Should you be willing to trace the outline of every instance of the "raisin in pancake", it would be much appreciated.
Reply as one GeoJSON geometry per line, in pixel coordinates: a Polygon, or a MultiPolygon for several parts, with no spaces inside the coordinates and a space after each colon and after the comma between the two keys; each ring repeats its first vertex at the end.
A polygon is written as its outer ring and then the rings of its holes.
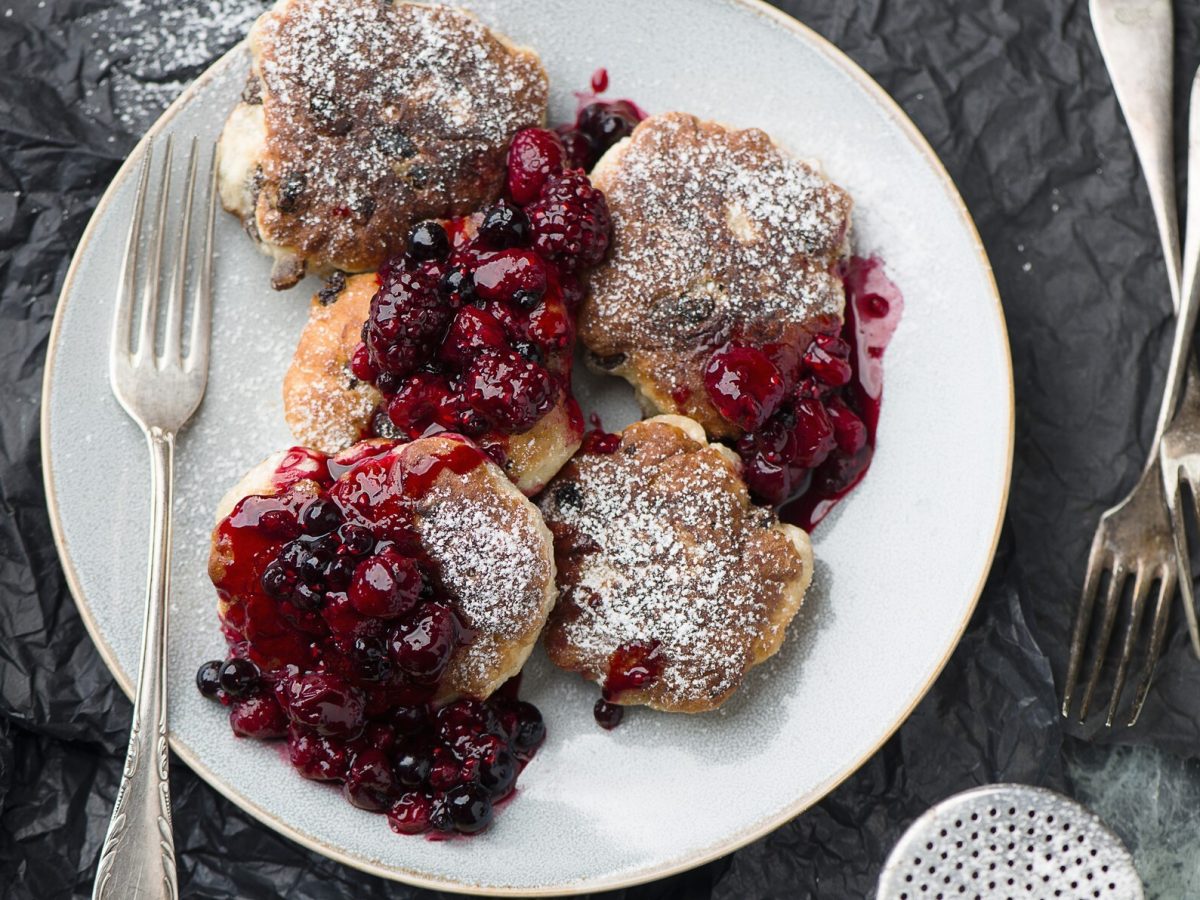
{"type": "MultiPolygon", "coordinates": [[[[249,552],[259,545],[233,537],[230,524],[244,498],[294,496],[296,506],[316,496],[331,497],[363,472],[350,464],[366,459],[370,471],[363,479],[375,478],[371,499],[381,510],[399,491],[406,499],[402,503],[420,545],[422,563],[437,574],[439,588],[471,635],[455,651],[438,685],[437,700],[463,696],[483,699],[521,669],[539,635],[556,596],[552,539],[537,510],[496,467],[475,451],[467,466],[442,463],[467,447],[461,440],[434,436],[398,446],[386,441],[364,442],[332,460],[332,471],[342,473],[338,481],[332,480],[326,456],[299,448],[273,455],[252,470],[221,500],[209,564],[209,575],[218,589],[220,618],[231,640],[252,639],[259,648],[278,648],[276,657],[265,660],[267,668],[278,668],[298,654],[310,654],[311,634],[296,632],[278,612],[280,602],[266,595],[258,584],[266,554],[249,552]],[[416,491],[408,486],[413,473],[424,478],[436,471],[430,483],[416,491]]],[[[319,633],[312,647],[323,644],[319,633]]],[[[336,602],[331,594],[323,603],[336,602]]]]}
{"type": "Polygon", "coordinates": [[[398,248],[412,222],[463,214],[494,200],[504,184],[507,147],[516,130],[543,122],[549,86],[536,53],[515,47],[466,12],[445,7],[375,0],[280,0],[249,32],[253,61],[247,86],[219,141],[221,193],[225,207],[240,217],[248,231],[275,260],[272,282],[276,288],[288,288],[309,272],[374,270],[398,248]]]}
{"type": "MultiPolygon", "coordinates": [[[[350,370],[350,360],[368,315],[371,299],[379,286],[373,273],[346,277],[336,273],[312,301],[310,316],[283,382],[285,417],[297,442],[330,455],[341,451],[370,433],[376,415],[382,396],[373,385],[356,380],[350,370]]],[[[581,424],[570,415],[571,398],[565,394],[532,428],[522,433],[502,436],[506,458],[503,469],[522,492],[530,496],[538,492],[580,446],[581,424]]]]}
{"type": "Polygon", "coordinates": [[[677,712],[701,712],[719,707],[740,685],[747,670],[776,653],[811,581],[813,562],[809,537],[800,529],[781,523],[770,509],[751,505],[736,456],[720,444],[708,444],[700,424],[680,416],[660,416],[627,427],[613,454],[581,453],[557,475],[538,502],[555,539],[560,598],[545,631],[545,645],[553,663],[601,683],[611,702],[677,712]],[[661,672],[642,686],[614,692],[613,661],[630,647],[651,648],[661,672]]]}
{"type": "Polygon", "coordinates": [[[623,376],[634,385],[647,411],[675,412],[695,418],[714,437],[735,437],[739,431],[709,403],[702,374],[712,350],[732,339],[758,346],[776,341],[804,347],[813,333],[838,330],[845,298],[837,269],[847,250],[851,203],[849,196],[809,166],[782,151],[760,130],[737,131],[678,112],[644,119],[629,138],[608,151],[592,173],[594,184],[606,193],[615,231],[608,261],[592,274],[590,295],[580,314],[579,335],[590,352],[589,362],[598,369],[623,376]]]}

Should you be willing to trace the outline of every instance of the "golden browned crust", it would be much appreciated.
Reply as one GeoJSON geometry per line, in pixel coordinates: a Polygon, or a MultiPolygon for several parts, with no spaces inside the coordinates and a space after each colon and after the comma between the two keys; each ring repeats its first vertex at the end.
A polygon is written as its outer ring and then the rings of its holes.
{"type": "Polygon", "coordinates": [[[621,693],[614,701],[625,705],[644,704],[658,710],[693,713],[717,708],[740,686],[746,671],[776,653],[812,579],[812,554],[807,534],[793,526],[781,524],[772,510],[751,505],[735,456],[723,446],[708,443],[698,423],[678,416],[664,416],[628,426],[614,454],[579,454],[550,484],[538,503],[555,537],[560,598],[545,631],[545,647],[554,664],[604,683],[612,653],[630,642],[659,642],[664,667],[659,677],[641,689],[621,693]]]}
{"type": "MultiPolygon", "coordinates": [[[[414,525],[445,589],[453,597],[456,614],[472,632],[472,640],[455,651],[441,685],[438,701],[464,696],[485,698],[522,669],[556,600],[555,567],[552,538],[536,509],[490,461],[461,474],[444,468],[416,507],[414,525]]],[[[221,500],[217,524],[247,495],[274,495],[278,490],[272,477],[282,454],[275,454],[253,469],[221,500]]],[[[449,438],[436,437],[417,440],[396,448],[410,470],[420,468],[423,460],[443,455],[458,444],[449,438]]],[[[228,542],[220,540],[219,528],[213,531],[208,573],[215,584],[223,583],[232,558],[228,542]]],[[[231,607],[246,600],[235,595],[219,598],[219,613],[224,621],[231,607]]],[[[294,489],[316,494],[320,487],[314,482],[299,482],[294,489]]]]}
{"type": "Polygon", "coordinates": [[[517,48],[464,11],[442,6],[374,0],[281,0],[251,29],[250,44],[254,58],[248,85],[221,138],[223,202],[276,259],[273,285],[289,288],[308,272],[373,270],[398,248],[412,222],[465,214],[495,199],[503,185],[507,147],[515,131],[544,122],[548,90],[547,78],[534,51],[517,48]]]}
{"type": "Polygon", "coordinates": [[[812,333],[837,329],[845,300],[836,268],[846,251],[851,203],[849,196],[810,167],[775,146],[767,134],[757,129],[737,131],[678,112],[645,119],[628,139],[610,150],[592,173],[593,183],[606,193],[614,225],[613,245],[607,261],[590,277],[591,292],[580,313],[579,332],[594,367],[630,380],[648,411],[675,412],[697,419],[713,437],[736,437],[739,430],[719,414],[707,397],[702,374],[713,349],[732,339],[759,345],[777,341],[805,347],[812,333]]]}
{"type": "MultiPolygon", "coordinates": [[[[341,451],[365,435],[382,397],[375,386],[355,380],[348,364],[359,339],[378,282],[371,273],[336,279],[313,299],[309,317],[283,382],[284,415],[297,442],[330,455],[341,451]]],[[[561,395],[556,405],[528,431],[506,437],[504,470],[521,491],[528,495],[536,494],[580,446],[582,435],[581,422],[571,416],[568,398],[561,395]]],[[[554,371],[570,362],[567,358],[548,361],[554,371]]]]}
{"type": "Polygon", "coordinates": [[[373,385],[358,381],[350,371],[350,358],[361,337],[362,327],[368,316],[371,300],[378,286],[374,274],[361,274],[344,279],[344,286],[335,291],[340,282],[336,280],[313,298],[309,317],[283,381],[283,397],[285,417],[293,435],[299,443],[327,454],[337,453],[359,440],[366,432],[382,396],[373,385]]]}

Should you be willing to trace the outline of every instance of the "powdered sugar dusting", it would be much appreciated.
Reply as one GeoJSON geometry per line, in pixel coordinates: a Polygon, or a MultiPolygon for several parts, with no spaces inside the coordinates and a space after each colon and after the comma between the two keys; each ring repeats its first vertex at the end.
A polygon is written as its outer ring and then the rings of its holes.
{"type": "Polygon", "coordinates": [[[797,553],[774,527],[778,522],[770,511],[748,506],[744,488],[718,450],[685,439],[668,424],[642,423],[627,429],[617,453],[581,455],[548,489],[539,503],[555,534],[560,563],[560,603],[549,630],[548,647],[555,660],[599,678],[605,676],[609,657],[620,645],[632,642],[660,641],[666,664],[655,690],[663,707],[717,704],[739,685],[761,639],[786,626],[791,614],[781,615],[790,587],[804,575],[797,553]]]}
{"type": "Polygon", "coordinates": [[[481,468],[470,472],[468,485],[439,483],[425,496],[417,520],[417,530],[447,592],[456,598],[456,608],[466,624],[477,631],[479,637],[462,651],[456,665],[473,680],[493,678],[506,653],[513,653],[517,645],[531,645],[541,628],[554,591],[549,539],[534,508],[500,473],[481,468]],[[474,480],[489,479],[486,489],[474,480]]]}
{"type": "Polygon", "coordinates": [[[499,193],[508,141],[517,129],[543,121],[547,94],[547,81],[535,54],[514,49],[468,13],[444,7],[362,0],[289,0],[261,19],[250,34],[259,84],[248,91],[247,104],[262,102],[267,133],[261,184],[254,188],[258,231],[266,239],[349,270],[371,268],[388,252],[414,219],[464,214],[499,193]]]}
{"type": "Polygon", "coordinates": [[[585,337],[592,349],[602,353],[687,346],[696,338],[765,331],[772,340],[789,324],[811,327],[816,320],[840,318],[844,294],[833,268],[845,249],[850,209],[849,197],[810,166],[775,147],[766,134],[758,130],[732,131],[678,112],[646,119],[627,143],[614,149],[598,167],[595,180],[607,194],[614,221],[615,243],[609,263],[592,279],[592,298],[585,311],[585,337]]]}

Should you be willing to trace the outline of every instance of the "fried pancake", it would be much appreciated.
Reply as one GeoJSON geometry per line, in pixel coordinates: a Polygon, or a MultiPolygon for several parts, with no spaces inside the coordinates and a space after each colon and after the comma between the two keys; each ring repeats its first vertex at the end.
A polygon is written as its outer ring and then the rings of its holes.
{"type": "Polygon", "coordinates": [[[591,274],[590,295],[580,312],[579,333],[594,368],[624,377],[634,385],[647,412],[679,413],[698,420],[713,437],[737,437],[738,428],[719,414],[707,396],[702,373],[714,349],[733,339],[757,346],[777,342],[805,348],[814,333],[838,331],[845,299],[837,268],[847,251],[851,204],[849,196],[807,164],[790,156],[759,129],[737,131],[678,112],[644,119],[629,138],[612,148],[595,167],[591,179],[606,194],[615,229],[608,260],[591,274]]]}
{"type": "Polygon", "coordinates": [[[272,283],[277,289],[291,287],[309,271],[322,275],[333,269],[355,272],[373,270],[399,249],[412,222],[464,214],[496,199],[504,184],[507,147],[514,133],[545,120],[548,81],[535,52],[515,47],[467,12],[442,6],[375,0],[281,0],[253,26],[249,38],[253,59],[247,86],[220,139],[220,175],[222,203],[275,260],[272,283]]]}
{"type": "Polygon", "coordinates": [[[462,696],[484,699],[521,669],[539,635],[556,596],[552,539],[537,510],[497,467],[459,438],[431,437],[400,445],[385,441],[364,442],[330,461],[323,455],[298,448],[274,455],[249,472],[220,502],[208,574],[218,589],[220,618],[232,640],[257,638],[259,648],[278,648],[276,656],[265,659],[268,669],[294,661],[292,655],[308,653],[310,634],[288,634],[289,624],[276,613],[278,604],[260,590],[258,569],[269,562],[233,538],[229,520],[245,497],[279,497],[290,491],[305,499],[319,496],[336,497],[344,509],[352,505],[363,517],[348,520],[367,523],[384,540],[392,539],[382,523],[399,507],[419,543],[419,559],[436,577],[439,588],[470,636],[455,652],[439,683],[436,701],[462,696]],[[372,492],[356,492],[354,485],[374,478],[372,492]],[[446,460],[467,454],[467,465],[446,460]],[[410,487],[414,480],[428,480],[418,488],[410,487]]]}
{"type": "Polygon", "coordinates": [[[807,533],[779,521],[772,510],[751,505],[736,456],[724,446],[708,443],[700,424],[680,416],[660,416],[626,427],[614,453],[581,453],[553,479],[538,504],[554,536],[560,596],[545,632],[545,646],[553,663],[601,683],[610,702],[674,712],[703,712],[720,706],[740,685],[747,670],[771,657],[778,649],[812,579],[813,558],[807,533]],[[620,660],[640,649],[648,670],[661,670],[641,686],[615,690],[620,660]]]}

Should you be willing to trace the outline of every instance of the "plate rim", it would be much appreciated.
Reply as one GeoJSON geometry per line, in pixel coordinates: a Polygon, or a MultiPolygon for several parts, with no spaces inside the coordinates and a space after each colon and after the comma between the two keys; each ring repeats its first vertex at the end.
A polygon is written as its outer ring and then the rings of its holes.
{"type": "MultiPolygon", "coordinates": [[[[976,253],[997,316],[1005,366],[1008,405],[1007,438],[1003,484],[990,546],[971,598],[945,652],[922,685],[872,748],[774,815],[719,842],[682,858],[619,878],[593,878],[529,888],[481,885],[447,879],[349,854],[300,831],[234,789],[204,764],[174,735],[169,736],[170,749],[202,780],[253,818],[287,838],[334,861],[378,877],[422,888],[473,896],[552,897],[621,889],[662,879],[693,869],[729,854],[770,833],[816,804],[856,772],[892,738],[937,680],[959,644],[978,605],[996,555],[1010,495],[1015,441],[1015,396],[1011,345],[999,290],[987,252],[973,218],[954,181],[935,151],[898,102],[845,52],[809,26],[763,0],[709,0],[738,6],[792,33],[825,56],[864,90],[925,158],[957,212],[976,253]]],[[[70,592],[89,635],[104,662],[127,697],[133,700],[133,679],[126,674],[102,634],[87,603],[65,541],[55,490],[51,456],[50,390],[67,298],[74,284],[83,251],[113,197],[151,141],[205,85],[248,47],[244,37],[202,72],[159,116],[128,154],[101,197],[75,249],[58,296],[48,338],[40,398],[40,456],[47,510],[57,554],[70,592]]]]}

